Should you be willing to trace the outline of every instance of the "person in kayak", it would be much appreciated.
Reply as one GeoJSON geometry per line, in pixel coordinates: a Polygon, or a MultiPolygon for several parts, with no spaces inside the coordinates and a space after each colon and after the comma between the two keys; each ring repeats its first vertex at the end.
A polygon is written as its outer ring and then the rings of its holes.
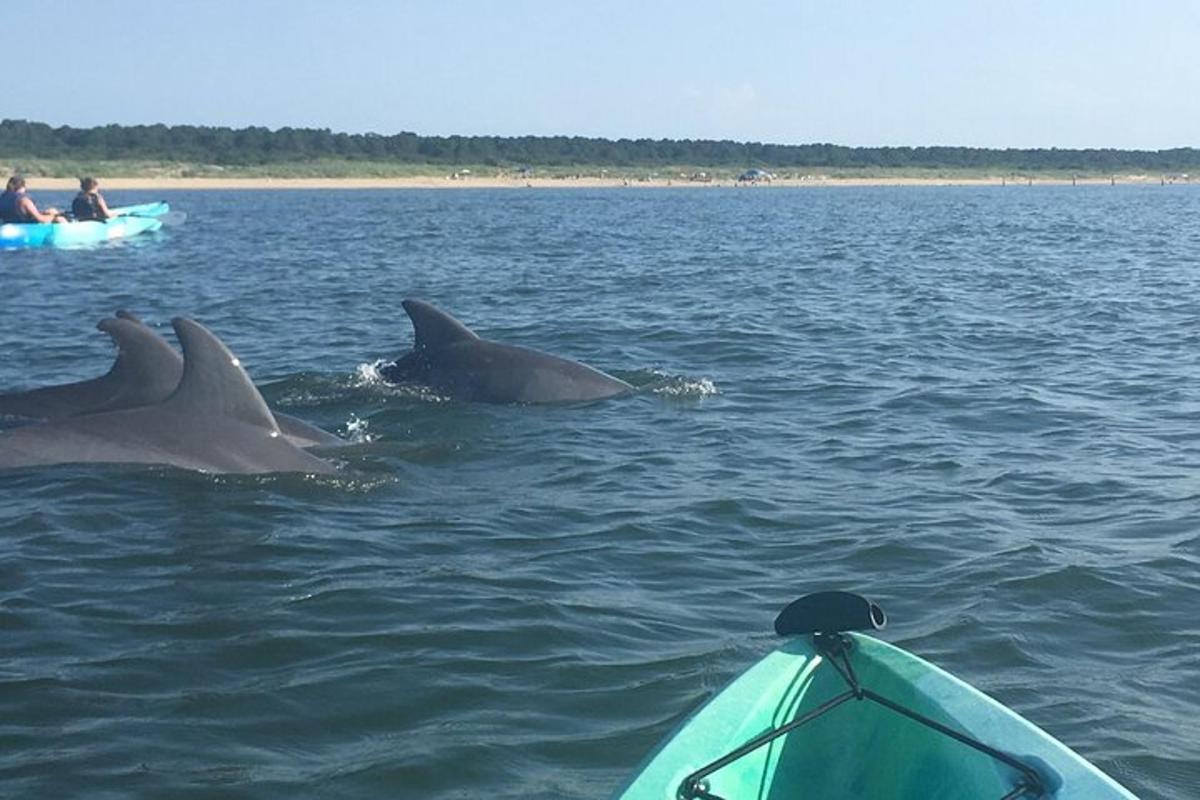
{"type": "Polygon", "coordinates": [[[98,189],[98,181],[90,177],[81,178],[80,184],[81,190],[72,203],[72,213],[77,221],[94,220],[103,221],[115,216],[110,210],[98,189]]]}
{"type": "Polygon", "coordinates": [[[41,212],[26,191],[25,179],[15,175],[7,181],[6,189],[0,196],[0,221],[7,223],[53,223],[65,222],[66,218],[55,208],[51,207],[41,212]]]}

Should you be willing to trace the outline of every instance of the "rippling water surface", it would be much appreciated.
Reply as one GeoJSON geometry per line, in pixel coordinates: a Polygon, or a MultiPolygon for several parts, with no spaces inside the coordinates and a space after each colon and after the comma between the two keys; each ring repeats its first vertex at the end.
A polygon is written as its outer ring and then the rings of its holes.
{"type": "MultiPolygon", "coordinates": [[[[166,469],[66,467],[0,473],[0,796],[24,797],[587,798],[606,795],[680,719],[771,647],[776,610],[805,591],[845,587],[876,597],[893,619],[885,636],[995,695],[1148,799],[1200,796],[1200,326],[1200,191],[1198,187],[1066,187],[169,193],[165,199],[191,216],[183,228],[99,250],[1,252],[0,388],[10,389],[96,376],[109,367],[112,346],[93,324],[122,307],[169,333],[169,318],[186,314],[210,326],[241,357],[273,406],[353,438],[337,478],[203,476],[166,469]],[[412,342],[401,299],[428,298],[488,337],[574,357],[638,385],[635,396],[575,407],[495,407],[454,403],[379,385],[371,367],[412,342]]],[[[156,196],[110,192],[119,205],[156,196]]]]}

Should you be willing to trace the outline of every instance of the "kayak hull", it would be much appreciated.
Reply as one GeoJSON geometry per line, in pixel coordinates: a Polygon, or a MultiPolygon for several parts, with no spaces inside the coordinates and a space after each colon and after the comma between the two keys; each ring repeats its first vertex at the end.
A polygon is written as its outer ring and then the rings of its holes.
{"type": "Polygon", "coordinates": [[[169,211],[169,205],[163,201],[111,209],[117,216],[104,221],[78,221],[62,223],[10,223],[0,224],[0,249],[28,248],[45,246],[63,248],[86,246],[129,237],[160,229],[163,223],[158,218],[169,211]]]}
{"type": "Polygon", "coordinates": [[[27,223],[18,224],[12,223],[2,223],[0,227],[0,248],[7,249],[38,247],[45,246],[53,224],[27,223]]]}
{"type": "Polygon", "coordinates": [[[63,223],[53,226],[46,243],[50,246],[61,248],[85,246],[125,238],[160,229],[162,225],[161,221],[147,217],[119,216],[103,221],[88,221],[63,223]]]}
{"type": "MultiPolygon", "coordinates": [[[[706,779],[710,794],[729,799],[779,800],[793,797],[900,799],[919,798],[1002,798],[1021,780],[1018,770],[870,700],[850,700],[713,773],[706,779]]],[[[1034,768],[1049,791],[1043,797],[1059,800],[1130,800],[1134,796],[1087,761],[1022,717],[955,677],[905,651],[868,636],[847,634],[854,644],[851,661],[861,685],[905,707],[1001,751],[1034,768]]],[[[636,775],[614,796],[622,800],[675,800],[684,778],[765,732],[785,724],[847,690],[847,683],[806,638],[796,639],[763,658],[694,714],[648,758],[636,775]]]]}

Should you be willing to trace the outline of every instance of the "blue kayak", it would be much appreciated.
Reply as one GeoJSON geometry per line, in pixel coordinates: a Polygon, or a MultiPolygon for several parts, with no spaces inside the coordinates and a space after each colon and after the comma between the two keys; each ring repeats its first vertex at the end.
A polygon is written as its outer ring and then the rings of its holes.
{"type": "Polygon", "coordinates": [[[169,205],[165,201],[145,204],[118,207],[111,209],[116,216],[104,221],[76,221],[61,223],[0,223],[0,249],[26,248],[47,246],[64,248],[85,246],[128,237],[160,229],[163,223],[160,218],[169,211],[169,205]]]}
{"type": "Polygon", "coordinates": [[[978,799],[983,800],[1137,800],[1130,792],[1046,732],[973,687],[912,654],[870,636],[839,630],[882,627],[886,618],[878,607],[853,594],[826,592],[800,599],[781,614],[775,629],[790,640],[756,664],[703,706],[657,749],[615,795],[618,800],[779,800],[786,798],[870,798],[874,800],[978,799]],[[860,601],[862,626],[854,623],[854,602],[860,601]]]}

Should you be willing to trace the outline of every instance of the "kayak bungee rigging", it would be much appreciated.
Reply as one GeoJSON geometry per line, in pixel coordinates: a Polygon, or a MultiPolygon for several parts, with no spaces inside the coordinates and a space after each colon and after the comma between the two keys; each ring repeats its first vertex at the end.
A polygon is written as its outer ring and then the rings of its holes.
{"type": "Polygon", "coordinates": [[[696,712],[653,752],[615,797],[621,800],[781,800],[794,797],[891,799],[926,798],[992,798],[996,800],[1136,800],[1133,795],[1079,755],[1019,715],[943,670],[895,646],[853,631],[881,629],[887,623],[883,609],[860,596],[844,592],[822,592],[800,598],[785,608],[775,620],[775,631],[790,640],[741,675],[696,712]]]}

